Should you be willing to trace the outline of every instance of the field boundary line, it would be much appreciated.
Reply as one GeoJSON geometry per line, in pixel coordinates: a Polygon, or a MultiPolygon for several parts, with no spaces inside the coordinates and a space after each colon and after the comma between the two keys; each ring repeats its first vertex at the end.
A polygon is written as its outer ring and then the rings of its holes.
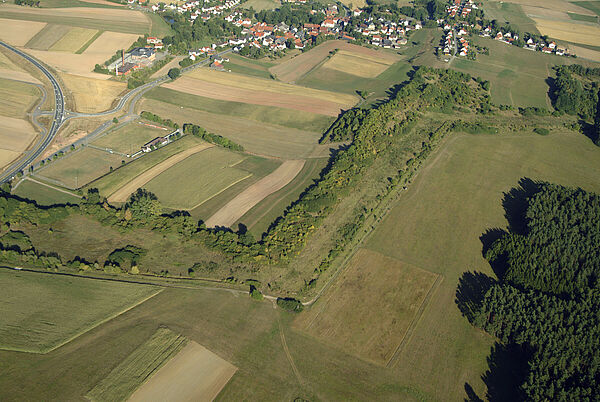
{"type": "Polygon", "coordinates": [[[95,323],[55,346],[45,350],[41,351],[36,351],[26,350],[15,348],[6,348],[0,345],[0,350],[17,351],[38,354],[47,354],[63,346],[88,332],[109,321],[121,315],[138,306],[162,292],[164,288],[162,289],[157,289],[154,293],[121,311],[111,315],[95,323]]]}
{"type": "Polygon", "coordinates": [[[425,309],[429,304],[435,293],[443,281],[444,277],[440,274],[438,274],[436,279],[428,291],[415,316],[411,322],[400,342],[392,355],[385,365],[386,368],[393,368],[397,363],[401,352],[406,344],[410,342],[417,326],[423,316],[425,309]]]}
{"type": "Polygon", "coordinates": [[[237,184],[253,176],[253,175],[254,174],[250,173],[248,175],[242,178],[241,178],[227,186],[221,190],[207,198],[198,204],[190,208],[179,208],[181,209],[188,210],[192,210],[200,206],[206,202],[217,196],[228,189],[237,184]]]}
{"type": "Polygon", "coordinates": [[[45,186],[60,192],[82,199],[83,197],[81,196],[68,191],[51,185],[37,180],[29,176],[28,175],[25,179],[43,186],[45,186]]]}

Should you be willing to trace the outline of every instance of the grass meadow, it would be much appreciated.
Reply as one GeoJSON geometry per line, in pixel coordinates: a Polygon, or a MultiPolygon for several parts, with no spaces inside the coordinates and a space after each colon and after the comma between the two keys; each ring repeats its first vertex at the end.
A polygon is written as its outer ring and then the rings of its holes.
{"type": "Polygon", "coordinates": [[[398,356],[396,365],[402,378],[438,399],[456,400],[465,398],[465,381],[477,391],[483,391],[484,387],[481,377],[487,368],[486,357],[494,340],[470,325],[460,313],[454,302],[458,280],[465,271],[479,271],[491,276],[493,272],[482,256],[482,242],[479,238],[489,229],[506,227],[506,221],[502,201],[504,193],[517,186],[521,178],[545,180],[569,186],[580,186],[590,191],[600,191],[600,184],[597,179],[600,169],[599,149],[583,135],[566,131],[553,131],[548,137],[525,133],[490,135],[456,135],[449,138],[439,151],[426,163],[416,179],[367,241],[366,248],[442,276],[441,284],[428,305],[411,338],[398,356]]]}
{"type": "Polygon", "coordinates": [[[185,123],[196,123],[211,132],[219,134],[240,144],[249,152],[256,154],[282,158],[301,158],[309,156],[322,136],[322,132],[309,131],[260,122],[237,116],[227,116],[174,105],[169,103],[146,99],[139,109],[151,111],[165,118],[170,118],[181,125],[185,123]]]}
{"type": "Polygon", "coordinates": [[[108,401],[127,400],[135,390],[184,347],[187,342],[186,338],[173,332],[166,328],[159,328],[149,339],[135,350],[115,368],[85,396],[93,401],[108,401]]]}
{"type": "Polygon", "coordinates": [[[259,122],[304,130],[319,132],[325,131],[330,125],[334,119],[330,117],[314,113],[300,111],[281,108],[247,104],[245,103],[217,100],[199,96],[184,93],[160,87],[152,90],[144,95],[146,98],[168,103],[179,106],[208,112],[225,116],[230,116],[239,117],[259,122]]]}
{"type": "Polygon", "coordinates": [[[115,170],[111,173],[96,180],[88,184],[85,188],[97,188],[101,194],[107,197],[113,193],[143,172],[174,155],[186,149],[202,143],[202,141],[192,136],[184,136],[184,137],[168,145],[141,157],[115,170]]]}
{"type": "Polygon", "coordinates": [[[155,138],[160,136],[164,136],[170,133],[172,129],[163,130],[147,126],[138,122],[132,122],[105,135],[93,141],[92,145],[131,155],[141,150],[141,146],[155,138]]]}
{"type": "MultiPolygon", "coordinates": [[[[193,155],[185,159],[154,178],[143,187],[155,193],[164,206],[173,209],[194,209],[237,183],[241,183],[252,176],[253,172],[245,169],[243,163],[247,157],[246,155],[229,151],[216,146],[193,155]]],[[[259,167],[263,164],[267,164],[267,172],[273,171],[278,163],[270,160],[255,157],[255,164],[259,167]]]]}
{"type": "Polygon", "coordinates": [[[51,187],[47,186],[29,180],[25,180],[20,183],[16,190],[12,193],[23,198],[34,200],[40,205],[49,205],[69,203],[75,204],[79,202],[80,198],[74,195],[72,195],[57,190],[51,187]]]}
{"type": "Polygon", "coordinates": [[[70,31],[70,27],[65,25],[53,24],[48,24],[40,31],[27,42],[26,47],[28,48],[40,50],[47,50],[51,47],[58,41],[62,39],[70,31]]]}
{"type": "Polygon", "coordinates": [[[540,34],[534,21],[526,15],[521,5],[510,2],[485,1],[483,4],[483,8],[487,19],[492,20],[496,19],[498,22],[503,23],[508,21],[511,25],[516,27],[523,33],[528,32],[534,34],[540,34]]]}
{"type": "Polygon", "coordinates": [[[153,286],[139,285],[57,276],[50,277],[46,274],[1,269],[0,280],[3,286],[1,301],[3,316],[3,324],[0,328],[0,349],[34,353],[47,353],[156,294],[159,288],[153,286]]]}
{"type": "Polygon", "coordinates": [[[93,39],[98,37],[100,31],[91,29],[76,27],[72,27],[69,31],[51,46],[48,50],[55,51],[61,51],[75,53],[85,45],[93,39]]]}
{"type": "Polygon", "coordinates": [[[88,183],[106,174],[120,166],[126,157],[87,147],[70,153],[48,164],[43,168],[37,171],[36,176],[48,179],[52,182],[57,182],[64,187],[74,189],[82,187],[88,183]]]}

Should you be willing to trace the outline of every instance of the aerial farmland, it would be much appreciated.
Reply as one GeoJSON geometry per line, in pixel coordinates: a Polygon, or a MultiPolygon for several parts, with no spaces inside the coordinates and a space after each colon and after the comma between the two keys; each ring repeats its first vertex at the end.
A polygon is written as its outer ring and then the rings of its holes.
{"type": "Polygon", "coordinates": [[[597,297],[600,178],[600,7],[597,1],[537,0],[441,0],[342,2],[319,0],[8,0],[0,4],[0,289],[0,399],[61,401],[236,400],[312,401],[317,400],[600,400],[597,297]]]}

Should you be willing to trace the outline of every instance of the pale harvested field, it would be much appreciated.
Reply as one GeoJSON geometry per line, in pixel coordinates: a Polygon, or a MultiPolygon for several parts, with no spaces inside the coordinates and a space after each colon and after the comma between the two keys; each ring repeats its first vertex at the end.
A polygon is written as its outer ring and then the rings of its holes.
{"type": "Polygon", "coordinates": [[[297,81],[321,63],[329,54],[329,52],[335,49],[346,50],[359,55],[372,58],[382,59],[391,64],[399,59],[397,55],[376,50],[370,49],[343,41],[337,40],[332,40],[324,43],[307,52],[301,54],[291,59],[269,69],[279,80],[288,83],[292,83],[297,81]]]}
{"type": "Polygon", "coordinates": [[[73,53],[80,49],[84,45],[90,40],[91,40],[98,30],[77,27],[73,27],[60,39],[49,48],[49,50],[54,51],[60,51],[73,53]]]}
{"type": "Polygon", "coordinates": [[[297,176],[304,166],[305,160],[289,160],[281,164],[275,171],[249,187],[230,201],[206,221],[206,227],[230,227],[248,211],[269,195],[281,189],[297,176]]]}
{"type": "Polygon", "coordinates": [[[597,45],[600,41],[600,26],[596,25],[586,25],[579,23],[572,23],[568,22],[542,19],[533,17],[537,27],[541,34],[550,36],[549,37],[570,42],[591,45],[597,45]]]}
{"type": "Polygon", "coordinates": [[[101,62],[103,62],[114,54],[118,50],[123,49],[127,50],[131,44],[138,39],[140,35],[106,31],[99,36],[83,53],[82,56],[90,56],[101,55],[106,58],[101,62]]]}
{"type": "Polygon", "coordinates": [[[2,116],[0,116],[0,148],[6,150],[18,152],[22,152],[26,149],[36,136],[36,132],[31,124],[25,120],[2,116]]]}
{"type": "Polygon", "coordinates": [[[102,54],[99,53],[90,55],[82,54],[75,54],[63,52],[45,51],[30,49],[26,49],[29,54],[49,65],[60,72],[78,75],[85,77],[107,80],[111,77],[105,74],[100,74],[92,72],[96,64],[100,64],[107,60],[114,52],[102,54]]]}
{"type": "Polygon", "coordinates": [[[195,342],[190,341],[180,352],[162,367],[144,384],[134,392],[128,401],[213,401],[237,370],[235,366],[195,342]]]}
{"type": "Polygon", "coordinates": [[[15,118],[26,117],[29,111],[39,100],[41,96],[40,90],[36,87],[30,84],[0,78],[0,115],[9,116],[15,118]]]}
{"type": "Polygon", "coordinates": [[[532,17],[538,17],[542,18],[568,21],[572,21],[567,12],[559,10],[540,7],[528,6],[524,5],[520,7],[527,16],[532,17]]]}
{"type": "Polygon", "coordinates": [[[209,82],[257,92],[266,91],[277,94],[286,95],[310,97],[344,105],[353,105],[357,100],[355,96],[351,95],[297,86],[266,79],[248,76],[240,74],[223,72],[213,70],[206,68],[192,70],[187,76],[200,80],[209,82]]]}
{"type": "Polygon", "coordinates": [[[572,45],[568,45],[568,49],[580,58],[586,59],[597,62],[600,62],[600,52],[598,51],[579,46],[572,45]]]}
{"type": "Polygon", "coordinates": [[[594,15],[594,13],[582,7],[576,5],[564,0],[510,0],[507,2],[511,3],[518,4],[522,6],[527,6],[539,8],[544,8],[555,11],[570,12],[589,15],[594,15]]]}
{"type": "Polygon", "coordinates": [[[11,151],[2,149],[0,149],[0,171],[1,171],[9,164],[14,160],[20,155],[20,152],[11,151]]]}
{"type": "Polygon", "coordinates": [[[298,317],[294,325],[320,339],[346,352],[375,363],[385,365],[393,356],[422,310],[424,303],[438,276],[420,268],[366,249],[359,249],[349,262],[340,276],[322,298],[309,310],[298,317]]]}
{"type": "Polygon", "coordinates": [[[156,176],[190,156],[196,153],[200,152],[213,146],[212,144],[204,143],[188,149],[173,156],[147,170],[119,189],[111,195],[108,199],[109,202],[125,202],[130,195],[138,189],[142,187],[156,176]]]}
{"type": "Polygon", "coordinates": [[[373,58],[342,50],[337,52],[334,56],[324,63],[323,67],[365,78],[374,78],[386,70],[393,63],[392,61],[379,58],[373,58]]]}
{"type": "Polygon", "coordinates": [[[147,23],[147,19],[142,12],[124,9],[99,8],[89,7],[55,8],[37,8],[16,6],[7,4],[1,6],[0,13],[3,12],[17,13],[23,15],[25,20],[27,15],[37,16],[42,15],[52,17],[67,18],[92,19],[112,21],[139,23],[147,23]]]}
{"type": "MultiPolygon", "coordinates": [[[[10,44],[17,46],[24,46],[27,42],[48,24],[41,22],[25,21],[0,18],[0,38],[10,44]]],[[[0,10],[0,16],[1,14],[1,8],[0,10]]]]}
{"type": "Polygon", "coordinates": [[[76,107],[76,111],[86,113],[93,113],[109,110],[115,98],[128,89],[125,83],[107,80],[101,80],[67,74],[61,74],[64,83],[73,95],[76,107]]]}
{"type": "Polygon", "coordinates": [[[213,99],[239,102],[243,103],[277,107],[310,112],[330,116],[336,116],[340,113],[341,109],[347,108],[356,103],[356,100],[349,104],[342,104],[299,95],[280,94],[263,90],[259,91],[239,88],[207,81],[195,79],[190,77],[181,77],[177,81],[165,84],[164,87],[178,91],[213,99]]]}
{"type": "Polygon", "coordinates": [[[27,72],[23,70],[12,62],[7,56],[0,52],[0,77],[5,79],[22,81],[40,84],[42,83],[37,79],[32,76],[27,72]]]}

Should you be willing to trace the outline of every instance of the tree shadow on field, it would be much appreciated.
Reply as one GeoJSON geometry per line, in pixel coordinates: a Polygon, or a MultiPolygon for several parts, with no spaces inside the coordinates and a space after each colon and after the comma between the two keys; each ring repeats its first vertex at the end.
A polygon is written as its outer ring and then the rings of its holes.
{"type": "Polygon", "coordinates": [[[526,213],[528,205],[528,199],[541,190],[540,182],[537,182],[529,178],[523,178],[518,181],[518,186],[505,193],[502,201],[502,205],[505,211],[505,217],[508,222],[508,228],[511,233],[519,234],[523,235],[527,233],[527,224],[526,213]]]}
{"type": "Polygon", "coordinates": [[[496,283],[495,279],[483,273],[474,271],[475,272],[465,272],[459,280],[459,283],[456,292],[455,302],[464,317],[465,316],[472,324],[476,317],[484,297],[488,290],[496,283]]]}

